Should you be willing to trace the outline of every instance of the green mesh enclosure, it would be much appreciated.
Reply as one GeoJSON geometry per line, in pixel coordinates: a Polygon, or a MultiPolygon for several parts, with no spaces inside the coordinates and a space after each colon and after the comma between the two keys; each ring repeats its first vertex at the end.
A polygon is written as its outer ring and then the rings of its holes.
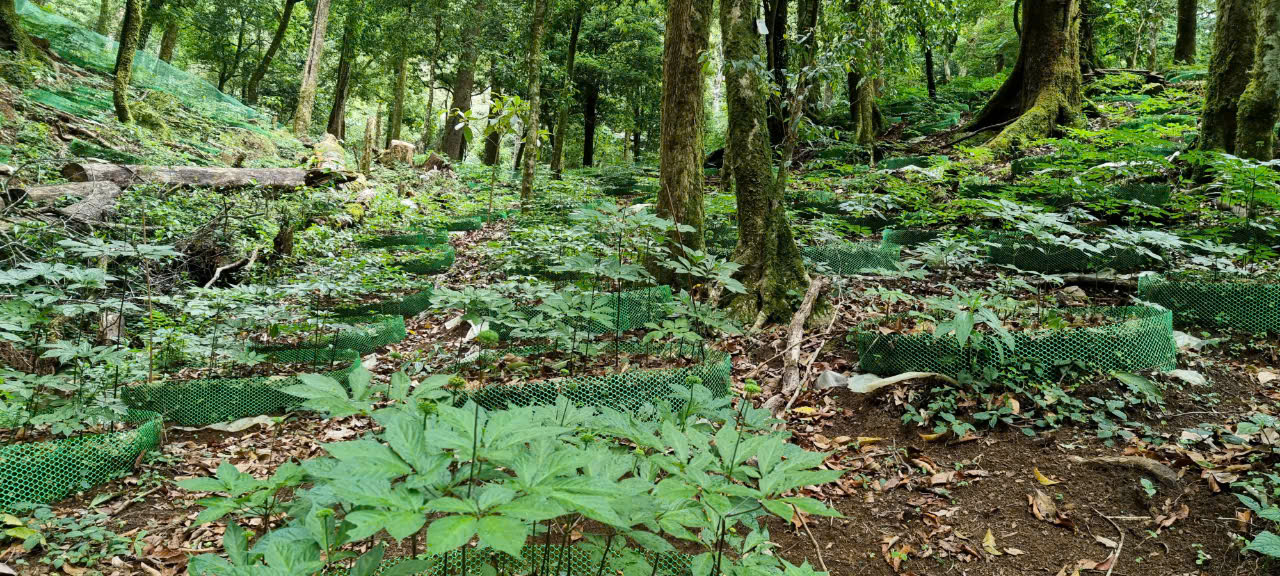
{"type": "Polygon", "coordinates": [[[899,246],[908,247],[933,241],[941,235],[940,231],[933,230],[913,229],[886,229],[882,231],[882,247],[887,247],[895,245],[899,246]]]}
{"type": "MultiPolygon", "coordinates": [[[[418,557],[431,561],[431,566],[425,570],[414,573],[414,576],[447,576],[453,574],[486,574],[486,566],[495,569],[498,574],[523,574],[544,573],[542,566],[546,566],[545,572],[565,576],[592,576],[601,571],[602,559],[596,554],[574,546],[546,546],[531,544],[525,546],[519,558],[515,558],[505,553],[486,548],[467,549],[464,568],[464,554],[459,550],[428,557],[422,556],[418,557]]],[[[655,554],[646,551],[642,553],[651,567],[644,573],[668,576],[689,576],[692,557],[679,553],[655,554]]],[[[615,549],[611,549],[603,560],[603,573],[612,575],[620,573],[619,559],[623,556],[615,549]]],[[[378,574],[405,561],[406,558],[384,560],[379,569],[378,574]]]]}
{"type": "Polygon", "coordinates": [[[1280,334],[1280,284],[1275,281],[1251,281],[1239,278],[1231,279],[1226,278],[1164,277],[1156,275],[1146,275],[1139,278],[1138,295],[1142,300],[1158,304],[1171,310],[1178,325],[1193,325],[1223,327],[1255,334],[1267,333],[1280,334]]]}
{"type": "MultiPolygon", "coordinates": [[[[670,399],[673,405],[682,406],[682,399],[673,396],[673,384],[683,386],[690,375],[702,378],[702,384],[717,395],[727,395],[730,391],[731,365],[729,356],[720,351],[708,349],[700,362],[687,367],[673,368],[642,369],[603,376],[570,377],[515,385],[497,385],[469,391],[469,396],[486,409],[500,410],[512,405],[518,406],[553,403],[560,394],[581,405],[613,408],[625,412],[633,412],[648,404],[660,399],[670,399]]],[[[493,362],[507,354],[532,355],[542,352],[543,348],[522,348],[485,352],[482,358],[493,362]]],[[[633,342],[620,343],[622,352],[643,353],[646,346],[633,342]]],[[[661,353],[674,357],[680,354],[679,350],[664,348],[661,353]]],[[[605,354],[612,353],[613,344],[605,344],[605,354]]]]}
{"type": "MultiPolygon", "coordinates": [[[[303,399],[281,392],[283,388],[301,383],[296,376],[207,379],[183,381],[163,381],[126,387],[121,396],[129,407],[161,414],[165,420],[184,426],[202,426],[254,416],[279,413],[301,404],[303,399]]],[[[321,373],[345,385],[348,376],[359,364],[360,356],[351,350],[342,350],[337,355],[339,360],[350,362],[346,367],[321,373]]]]}
{"type": "Polygon", "coordinates": [[[331,311],[340,316],[387,315],[410,318],[430,308],[433,291],[432,286],[427,286],[422,290],[397,297],[384,299],[375,303],[337,307],[331,311]]]}
{"type": "Polygon", "coordinates": [[[1166,184],[1142,183],[1128,183],[1107,187],[1102,196],[1124,201],[1131,201],[1136,200],[1154,206],[1163,206],[1170,200],[1172,193],[1172,187],[1166,184]]]}
{"type": "Polygon", "coordinates": [[[445,230],[450,231],[469,231],[481,229],[483,227],[484,217],[480,216],[469,216],[458,218],[447,222],[445,226],[445,230]]]}
{"type": "MultiPolygon", "coordinates": [[[[666,307],[673,299],[673,294],[670,286],[663,285],[611,293],[603,293],[598,296],[604,305],[614,310],[614,327],[610,328],[602,323],[592,320],[579,327],[585,334],[601,334],[613,332],[626,332],[644,327],[646,323],[659,320],[666,317],[666,307]]],[[[531,318],[537,314],[536,305],[526,304],[517,306],[515,310],[531,318]]],[[[510,327],[496,324],[491,327],[505,338],[510,332],[510,327]]]]}
{"type": "Polygon", "coordinates": [[[1085,273],[1112,269],[1118,272],[1135,271],[1155,262],[1131,247],[1112,246],[1100,253],[1088,252],[1079,248],[1054,244],[1008,234],[994,233],[987,238],[987,263],[1014,266],[1022,270],[1046,273],[1059,273],[1072,272],[1085,273]]]}
{"type": "Polygon", "coordinates": [[[130,410],[122,421],[133,426],[129,429],[98,434],[89,434],[49,441],[10,444],[0,448],[0,510],[10,510],[15,503],[46,504],[56,502],[76,492],[94,487],[118,475],[129,472],[140,455],[158,448],[163,428],[161,416],[153,412],[130,410]]]}
{"type": "MultiPolygon", "coordinates": [[[[234,98],[221,92],[212,84],[200,77],[173,66],[144,51],[135,52],[132,79],[133,85],[173,95],[188,106],[201,109],[203,114],[228,119],[246,120],[260,117],[257,113],[234,98]]],[[[51,49],[64,59],[82,67],[106,74],[113,73],[119,45],[113,40],[81,27],[70,20],[46,11],[26,0],[16,0],[15,7],[25,29],[29,34],[47,40],[51,49]]]]}
{"type": "Polygon", "coordinates": [[[357,245],[366,248],[385,248],[401,246],[431,246],[448,242],[448,233],[442,230],[430,230],[421,232],[408,234],[382,236],[360,240],[357,245]]]}
{"type": "Polygon", "coordinates": [[[846,275],[868,273],[880,269],[894,269],[900,257],[901,246],[868,242],[860,243],[837,242],[833,243],[802,247],[802,254],[815,263],[824,265],[832,270],[835,274],[846,275]]]}
{"type": "Polygon", "coordinates": [[[107,97],[103,98],[95,93],[86,93],[87,87],[78,86],[76,90],[65,90],[51,91],[39,88],[29,89],[24,92],[24,96],[28,99],[79,117],[92,117],[113,111],[113,104],[108,93],[102,93],[107,97]]]}
{"type": "MultiPolygon", "coordinates": [[[[885,159],[876,167],[885,170],[895,170],[910,166],[925,168],[929,167],[935,164],[935,157],[927,156],[905,156],[885,159]]],[[[936,158],[945,161],[946,156],[941,156],[936,158]]]]}
{"type": "Polygon", "coordinates": [[[255,352],[268,354],[282,362],[314,362],[317,358],[323,360],[333,354],[342,354],[331,350],[353,350],[362,355],[371,353],[384,346],[403,340],[407,335],[403,317],[391,315],[373,315],[369,316],[342,316],[324,319],[323,331],[315,337],[310,336],[311,327],[307,327],[304,340],[298,344],[276,345],[256,345],[249,347],[255,352]],[[352,327],[342,329],[335,335],[330,327],[336,324],[348,325],[352,327]]]}
{"type": "Polygon", "coordinates": [[[934,372],[953,375],[966,371],[979,374],[987,367],[996,368],[1008,362],[1032,362],[1051,367],[1077,362],[1098,370],[1131,372],[1152,369],[1173,369],[1176,365],[1176,354],[1172,331],[1172,316],[1169,311],[1145,306],[1083,309],[1088,312],[1100,312],[1116,322],[1102,326],[1036,330],[1015,333],[1015,346],[1011,351],[997,338],[986,335],[981,351],[969,346],[962,349],[952,334],[937,339],[931,334],[882,334],[872,326],[864,326],[854,330],[851,336],[857,347],[861,371],[881,375],[891,375],[913,371],[934,372]]]}
{"type": "Polygon", "coordinates": [[[438,274],[446,271],[454,264],[456,257],[455,249],[449,243],[430,247],[412,254],[400,257],[394,261],[393,265],[408,273],[422,275],[429,275],[438,274]]]}

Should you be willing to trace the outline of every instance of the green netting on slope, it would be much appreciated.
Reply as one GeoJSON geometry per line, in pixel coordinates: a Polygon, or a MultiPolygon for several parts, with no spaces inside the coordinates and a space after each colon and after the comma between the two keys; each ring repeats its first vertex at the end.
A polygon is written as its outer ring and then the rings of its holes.
{"type": "Polygon", "coordinates": [[[386,248],[402,246],[431,246],[448,242],[448,233],[442,230],[428,230],[421,232],[406,234],[382,236],[362,240],[358,242],[359,246],[366,248],[386,248]]]}
{"type": "Polygon", "coordinates": [[[1139,278],[1138,293],[1140,299],[1158,304],[1171,310],[1178,325],[1196,325],[1225,327],[1255,334],[1267,333],[1280,334],[1280,283],[1240,279],[1214,278],[1166,277],[1155,275],[1146,275],[1139,278]]]}
{"type": "Polygon", "coordinates": [[[396,297],[383,299],[374,303],[336,307],[331,311],[340,316],[383,315],[399,316],[407,318],[415,316],[430,308],[434,288],[426,285],[422,290],[396,297]]]}
{"type": "Polygon", "coordinates": [[[153,412],[130,410],[123,419],[125,423],[135,425],[130,429],[97,434],[87,434],[59,440],[12,444],[0,448],[0,510],[8,510],[15,503],[46,504],[56,502],[76,492],[90,488],[131,470],[139,455],[159,447],[163,426],[161,416],[153,412]]]}
{"type": "Polygon", "coordinates": [[[998,338],[987,335],[980,351],[971,345],[962,349],[953,335],[936,338],[931,334],[882,334],[873,326],[865,326],[855,330],[852,335],[858,351],[861,370],[879,375],[891,375],[914,371],[933,372],[954,375],[967,371],[979,374],[988,367],[996,368],[1008,362],[1034,362],[1050,367],[1077,362],[1098,370],[1132,372],[1151,369],[1173,369],[1176,365],[1176,352],[1172,332],[1172,316],[1169,311],[1145,306],[1081,309],[1085,313],[1099,312],[1116,322],[1096,327],[1078,327],[1053,330],[1045,329],[1015,333],[1015,346],[1011,350],[998,338]]]}
{"type": "Polygon", "coordinates": [[[987,263],[1014,266],[1022,270],[1046,273],[1059,273],[1070,272],[1087,273],[1110,269],[1120,272],[1134,271],[1155,263],[1133,247],[1112,246],[1099,253],[1090,252],[1079,248],[1060,245],[1003,233],[993,233],[987,239],[987,263]]]}
{"type": "Polygon", "coordinates": [[[941,231],[918,229],[886,229],[882,231],[882,240],[881,244],[886,247],[894,245],[908,247],[933,241],[941,235],[941,231]]]}
{"type": "Polygon", "coordinates": [[[468,216],[458,218],[450,221],[445,224],[445,230],[450,231],[469,231],[482,229],[484,221],[484,216],[468,216]]]}
{"type": "MultiPolygon", "coordinates": [[[[468,549],[465,556],[465,570],[462,550],[457,550],[429,557],[419,556],[431,563],[429,568],[412,574],[415,576],[448,576],[452,574],[485,574],[487,566],[500,574],[530,574],[543,572],[541,567],[546,564],[546,573],[568,576],[592,576],[600,572],[601,564],[600,552],[591,552],[576,546],[546,546],[531,544],[525,546],[519,558],[487,548],[468,549]]],[[[649,564],[648,569],[633,569],[626,573],[660,574],[664,576],[686,576],[690,574],[692,557],[679,553],[654,554],[644,550],[643,555],[649,564]]],[[[623,569],[620,560],[624,556],[615,549],[610,550],[604,561],[604,573],[612,575],[620,573],[623,569]]],[[[384,560],[379,569],[378,574],[408,560],[407,558],[384,560]]]]}
{"type": "MultiPolygon", "coordinates": [[[[43,10],[27,0],[16,0],[16,9],[28,34],[48,40],[51,49],[64,59],[77,65],[103,73],[113,73],[119,45],[113,40],[81,27],[70,20],[43,10]]],[[[205,114],[242,120],[259,117],[257,113],[234,98],[223,93],[206,80],[169,64],[144,51],[138,51],[134,55],[132,81],[133,85],[172,94],[186,105],[203,109],[205,114]]]]}
{"type": "MultiPolygon", "coordinates": [[[[578,327],[584,334],[602,334],[616,332],[626,332],[641,328],[648,322],[656,321],[666,317],[666,305],[673,301],[673,294],[670,286],[664,285],[611,293],[602,293],[597,296],[602,305],[614,310],[613,328],[595,320],[591,320],[578,327]]],[[[515,311],[522,313],[527,319],[538,315],[537,304],[524,304],[516,307],[515,311]]],[[[496,324],[491,327],[503,337],[510,333],[510,327],[496,324]]]]}
{"type": "Polygon", "coordinates": [[[1166,184],[1142,183],[1126,183],[1107,187],[1101,196],[1124,201],[1137,200],[1155,206],[1162,206],[1170,200],[1172,193],[1172,187],[1166,184]]]}
{"type": "MultiPolygon", "coordinates": [[[[298,376],[207,379],[183,381],[163,381],[126,387],[122,396],[126,404],[132,408],[159,413],[168,421],[184,426],[201,426],[266,414],[275,414],[300,405],[304,399],[284,393],[281,389],[300,383],[298,376]]],[[[360,356],[351,350],[343,350],[340,355],[342,360],[350,362],[346,367],[334,370],[316,371],[345,384],[348,376],[359,364],[360,356]]]]}
{"type": "Polygon", "coordinates": [[[115,111],[109,93],[88,92],[84,90],[65,90],[51,91],[39,88],[25,90],[24,96],[28,99],[79,117],[91,117],[101,114],[109,113],[115,111]]]}
{"type": "Polygon", "coordinates": [[[259,353],[270,354],[282,362],[308,362],[329,357],[333,354],[342,354],[333,350],[353,350],[362,355],[371,353],[384,346],[403,340],[407,335],[403,316],[392,315],[372,315],[368,316],[342,316],[323,319],[321,330],[313,338],[310,327],[303,333],[304,339],[297,344],[251,346],[251,350],[259,353]],[[337,325],[350,326],[339,330],[335,336],[331,327],[337,325]]]}
{"type": "Polygon", "coordinates": [[[446,271],[454,264],[456,257],[455,249],[450,244],[437,245],[413,254],[402,256],[393,262],[393,265],[408,273],[422,275],[438,274],[446,271]]]}
{"type": "Polygon", "coordinates": [[[937,163],[949,159],[945,156],[904,156],[885,159],[876,167],[883,170],[894,170],[912,166],[922,168],[926,168],[932,166],[937,163]]]}
{"type": "MultiPolygon", "coordinates": [[[[685,367],[673,368],[643,369],[600,376],[571,377],[512,385],[497,385],[468,392],[469,396],[486,409],[500,410],[512,405],[520,406],[553,403],[561,394],[577,404],[611,408],[626,412],[633,412],[660,399],[667,399],[677,406],[682,405],[682,400],[674,395],[673,385],[684,386],[687,378],[692,375],[701,378],[703,385],[717,395],[726,395],[730,393],[731,364],[729,356],[721,351],[708,349],[700,362],[685,367]]],[[[524,348],[484,352],[483,358],[492,362],[510,353],[519,356],[540,354],[545,348],[524,348]]],[[[620,344],[622,353],[644,353],[648,347],[634,342],[620,344]]],[[[680,351],[665,347],[660,353],[678,359],[680,351]]],[[[605,344],[604,354],[612,354],[613,343],[605,344]]]]}
{"type": "Polygon", "coordinates": [[[834,274],[847,275],[872,272],[879,269],[893,269],[900,258],[901,246],[869,242],[859,243],[837,242],[833,243],[802,247],[802,254],[813,262],[824,265],[832,270],[834,274]]]}

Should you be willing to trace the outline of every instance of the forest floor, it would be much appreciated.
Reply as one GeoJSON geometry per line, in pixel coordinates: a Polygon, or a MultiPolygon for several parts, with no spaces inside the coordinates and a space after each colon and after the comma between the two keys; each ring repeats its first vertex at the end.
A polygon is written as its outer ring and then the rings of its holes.
{"type": "MultiPolygon", "coordinates": [[[[801,447],[831,452],[827,466],[847,472],[838,483],[808,490],[845,514],[837,519],[811,517],[798,526],[775,521],[769,526],[783,558],[822,565],[838,576],[908,574],[1028,575],[1071,576],[1078,574],[1153,575],[1201,574],[1246,575],[1266,573],[1255,557],[1241,554],[1240,536],[1250,529],[1235,497],[1188,460],[1185,451],[1136,440],[1128,442],[1102,440],[1090,426],[1069,425],[1028,435],[1009,426],[978,430],[962,438],[932,436],[929,429],[901,422],[909,398],[930,385],[911,382],[862,395],[842,389],[805,391],[788,414],[787,426],[801,447]],[[1146,457],[1171,466],[1179,476],[1170,483],[1143,484],[1151,475],[1139,468],[1072,461],[1099,457],[1146,457]]],[[[322,419],[299,414],[283,418],[260,417],[236,422],[245,429],[170,429],[161,454],[143,464],[136,473],[55,505],[56,514],[71,519],[106,513],[120,537],[140,536],[145,549],[104,559],[101,568],[105,574],[182,574],[190,555],[220,551],[220,525],[195,523],[200,507],[174,480],[212,475],[224,459],[254,476],[267,476],[282,463],[320,456],[322,443],[353,439],[375,428],[369,418],[322,419]]],[[[1147,438],[1177,439],[1185,430],[1206,422],[1230,426],[1254,410],[1270,410],[1280,398],[1279,379],[1258,385],[1278,364],[1275,353],[1233,352],[1230,345],[1180,353],[1180,367],[1203,373],[1209,385],[1167,385],[1163,406],[1141,417],[1147,438]]],[[[856,367],[856,355],[843,340],[849,328],[864,319],[872,305],[848,290],[831,298],[830,328],[807,341],[802,350],[811,381],[823,370],[847,372],[856,367]]],[[[783,327],[727,339],[717,346],[733,354],[734,382],[753,375],[767,387],[780,379],[786,335],[783,327]]],[[[365,362],[384,374],[393,368],[390,359],[433,345],[456,346],[463,340],[459,330],[445,327],[450,317],[428,313],[408,321],[409,337],[365,362]]],[[[487,277],[473,247],[503,235],[501,223],[453,237],[459,260],[439,281],[455,287],[485,284],[487,277]]],[[[1221,454],[1195,455],[1209,461],[1242,457],[1224,445],[1221,454]]],[[[18,544],[0,552],[0,561],[24,555],[18,544]]],[[[1117,300],[1120,296],[1098,288],[1098,301],[1117,300]]],[[[39,565],[28,574],[59,572],[39,565]]],[[[66,566],[65,574],[85,574],[84,569],[66,566]]],[[[1096,386],[1116,386],[1100,377],[1096,386]]]]}

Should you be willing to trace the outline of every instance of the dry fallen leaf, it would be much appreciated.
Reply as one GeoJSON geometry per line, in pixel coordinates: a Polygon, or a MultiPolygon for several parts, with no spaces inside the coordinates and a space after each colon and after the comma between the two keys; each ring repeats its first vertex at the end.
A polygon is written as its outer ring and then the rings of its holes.
{"type": "Polygon", "coordinates": [[[1042,474],[1038,469],[1038,467],[1033,468],[1033,472],[1034,476],[1039,483],[1044,486],[1050,486],[1055,485],[1061,483],[1061,481],[1052,479],[1042,474]]]}
{"type": "Polygon", "coordinates": [[[1271,371],[1265,370],[1260,370],[1258,373],[1258,380],[1260,384],[1266,384],[1280,377],[1277,373],[1271,371]]]}
{"type": "Polygon", "coordinates": [[[919,433],[920,437],[927,442],[932,442],[937,441],[941,439],[948,433],[943,432],[941,433],[929,434],[919,433]]]}
{"type": "Polygon", "coordinates": [[[1100,536],[1095,536],[1095,541],[1111,549],[1115,549],[1117,547],[1117,543],[1113,540],[1100,536]]]}
{"type": "Polygon", "coordinates": [[[982,546],[987,553],[993,556],[1000,556],[1004,554],[996,547],[996,541],[992,531],[988,529],[983,539],[982,546]]]}

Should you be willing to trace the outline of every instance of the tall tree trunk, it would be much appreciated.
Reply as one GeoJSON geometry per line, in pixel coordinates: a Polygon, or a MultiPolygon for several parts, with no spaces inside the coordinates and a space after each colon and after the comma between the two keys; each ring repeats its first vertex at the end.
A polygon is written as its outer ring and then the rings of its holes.
{"type": "Polygon", "coordinates": [[[356,57],[357,36],[359,36],[361,11],[352,8],[347,14],[344,21],[340,50],[340,55],[336,77],[333,100],[327,123],[326,132],[333,135],[340,140],[345,140],[345,107],[349,96],[352,65],[356,57]]]}
{"type": "Polygon", "coordinates": [[[594,167],[594,153],[598,116],[598,100],[600,89],[598,80],[592,76],[586,83],[583,90],[583,111],[584,121],[583,154],[582,167],[594,167]]]}
{"type": "Polygon", "coordinates": [[[424,151],[429,150],[432,143],[435,127],[434,95],[439,57],[442,41],[442,33],[443,25],[441,11],[436,9],[433,21],[433,28],[434,42],[430,57],[428,73],[426,110],[422,135],[418,146],[424,151]]]}
{"type": "Polygon", "coordinates": [[[159,51],[159,59],[165,62],[172,62],[174,53],[179,37],[179,27],[176,16],[171,16],[171,18],[166,22],[159,51]]]}
{"type": "MultiPolygon", "coordinates": [[[[1093,24],[1095,15],[1093,4],[1094,0],[1080,0],[1080,26],[1079,30],[1080,44],[1079,52],[1080,64],[1082,74],[1091,74],[1099,66],[1096,54],[1096,43],[1093,24]]],[[[999,68],[1003,68],[1003,58],[1001,58],[999,68]]]]}
{"type": "Polygon", "coordinates": [[[573,91],[575,60],[584,9],[583,0],[578,0],[575,9],[566,59],[566,74],[565,89],[558,99],[559,102],[552,155],[550,162],[553,179],[560,179],[563,168],[563,150],[569,115],[568,103],[573,91]]]}
{"type": "MultiPolygon", "coordinates": [[[[708,47],[713,0],[669,0],[664,34],[661,127],[659,158],[660,172],[660,187],[656,212],[658,216],[692,228],[690,232],[676,232],[674,241],[698,251],[704,248],[703,162],[705,153],[703,147],[704,116],[703,107],[705,84],[702,72],[702,59],[708,47]]],[[[667,270],[654,270],[662,281],[672,284],[676,280],[667,270]]],[[[674,253],[679,256],[683,251],[680,246],[671,246],[674,253]]]]}
{"type": "Polygon", "coordinates": [[[1202,120],[1199,148],[1205,150],[1220,150],[1230,153],[1235,153],[1238,110],[1238,104],[1251,78],[1250,72],[1254,64],[1257,35],[1257,0],[1219,0],[1212,55],[1210,62],[1202,120]]]}
{"type": "Polygon", "coordinates": [[[759,56],[760,37],[755,24],[758,17],[755,0],[719,0],[728,123],[725,157],[735,187],[739,238],[733,260],[742,266],[734,275],[746,287],[746,292],[733,298],[730,305],[736,316],[749,322],[760,313],[775,321],[784,321],[791,316],[790,293],[804,288],[807,278],[800,253],[793,238],[786,214],[780,184],[773,176],[772,153],[767,130],[765,88],[749,63],[759,56]]]}
{"type": "Polygon", "coordinates": [[[477,37],[481,34],[486,8],[485,0],[472,0],[470,15],[462,41],[462,49],[456,72],[451,105],[447,115],[444,128],[445,132],[442,143],[443,152],[455,161],[463,159],[464,132],[467,128],[465,114],[471,110],[475,68],[478,55],[477,37]]]}
{"type": "Polygon", "coordinates": [[[540,90],[541,86],[541,55],[542,33],[545,22],[548,0],[534,0],[530,41],[527,66],[529,87],[528,92],[529,108],[526,129],[525,142],[533,148],[525,154],[523,166],[520,198],[522,203],[522,210],[526,210],[532,197],[536,165],[539,157],[538,151],[540,146],[539,135],[540,90]]]}
{"type": "Polygon", "coordinates": [[[36,58],[44,60],[42,54],[22,27],[20,17],[16,14],[15,0],[0,0],[0,49],[18,53],[23,58],[36,58]]]}
{"type": "Polygon", "coordinates": [[[851,129],[854,135],[854,143],[869,147],[874,144],[879,134],[881,125],[880,114],[876,100],[876,89],[874,80],[865,77],[855,71],[850,71],[846,77],[850,101],[851,129]]]}
{"type": "Polygon", "coordinates": [[[385,145],[389,150],[391,141],[400,139],[401,127],[403,122],[405,97],[407,80],[408,55],[405,47],[406,43],[402,43],[396,62],[396,78],[394,88],[393,102],[389,112],[389,118],[385,145]]]}
{"type": "Polygon", "coordinates": [[[523,141],[519,141],[517,145],[514,157],[512,169],[513,173],[519,171],[520,167],[522,164],[525,148],[523,141]]]}
{"type": "Polygon", "coordinates": [[[1153,17],[1150,27],[1147,62],[1147,69],[1153,72],[1157,69],[1158,53],[1158,44],[1160,31],[1163,23],[1163,17],[1157,12],[1153,17]]]}
{"type": "MultiPolygon", "coordinates": [[[[482,163],[486,166],[493,166],[499,163],[501,147],[501,134],[496,131],[489,131],[486,135],[484,148],[482,158],[482,163]]],[[[493,103],[501,91],[501,88],[498,80],[496,59],[490,61],[489,77],[490,87],[489,95],[490,99],[489,114],[492,115],[494,110],[493,103]]]]}
{"type": "Polygon", "coordinates": [[[287,32],[293,9],[299,0],[284,0],[284,4],[277,28],[267,49],[264,53],[262,60],[255,69],[247,83],[245,91],[246,103],[252,105],[257,105],[259,98],[259,86],[266,73],[273,58],[280,48],[287,32]]]}
{"type": "Polygon", "coordinates": [[[633,106],[633,118],[634,128],[632,132],[632,146],[633,162],[638,162],[640,157],[641,149],[641,134],[642,108],[638,103],[633,106]]]}
{"type": "Polygon", "coordinates": [[[787,42],[789,18],[789,0],[764,0],[766,13],[764,18],[768,31],[766,38],[766,63],[780,92],[778,96],[768,101],[768,129],[771,146],[776,146],[781,143],[784,130],[784,113],[780,104],[787,97],[787,83],[786,70],[788,59],[787,42]]]}
{"type": "Polygon", "coordinates": [[[315,99],[320,66],[321,66],[330,5],[330,0],[316,0],[313,15],[312,33],[310,39],[308,54],[303,70],[293,128],[295,135],[300,136],[306,135],[310,129],[315,99]]]}
{"type": "Polygon", "coordinates": [[[933,50],[931,46],[926,45],[924,51],[925,63],[924,68],[928,97],[932,100],[937,100],[937,94],[934,64],[934,57],[933,50]]]}
{"type": "Polygon", "coordinates": [[[1197,17],[1198,5],[1197,0],[1178,0],[1177,9],[1177,19],[1176,36],[1173,59],[1174,63],[1191,64],[1195,63],[1196,49],[1197,17]]]}
{"type": "Polygon", "coordinates": [[[142,14],[141,0],[126,0],[125,12],[120,34],[120,38],[114,70],[113,95],[113,101],[118,120],[123,123],[132,123],[132,117],[129,107],[128,96],[134,58],[138,43],[138,38],[141,26],[142,14]]]}
{"type": "Polygon", "coordinates": [[[1020,47],[1018,58],[1008,78],[970,125],[970,129],[984,128],[1011,121],[987,146],[996,149],[1006,149],[1023,141],[1043,137],[1051,133],[1058,125],[1074,122],[1080,113],[1082,105],[1082,82],[1079,58],[1079,34],[1080,16],[1078,0],[1043,0],[1023,4],[1020,47]]]}
{"type": "Polygon", "coordinates": [[[1271,160],[1275,151],[1276,141],[1277,104],[1280,99],[1280,0],[1262,0],[1253,67],[1248,85],[1240,98],[1238,113],[1235,151],[1237,155],[1264,161],[1271,160]]]}
{"type": "Polygon", "coordinates": [[[148,42],[151,30],[158,22],[161,18],[164,7],[165,0],[149,0],[144,12],[141,23],[141,27],[138,44],[138,50],[145,50],[148,42]]]}
{"type": "Polygon", "coordinates": [[[111,13],[112,11],[111,0],[100,0],[99,5],[99,12],[95,27],[95,32],[103,36],[109,36],[111,13]]]}

